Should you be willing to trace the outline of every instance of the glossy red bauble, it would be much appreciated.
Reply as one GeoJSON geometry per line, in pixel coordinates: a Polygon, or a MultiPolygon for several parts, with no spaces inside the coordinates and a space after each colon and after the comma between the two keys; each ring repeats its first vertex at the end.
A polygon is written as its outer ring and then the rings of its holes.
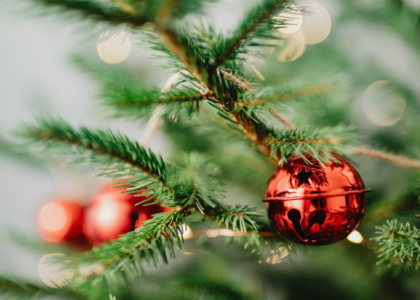
{"type": "Polygon", "coordinates": [[[334,157],[340,162],[332,162],[323,166],[309,156],[305,156],[311,163],[306,162],[301,158],[294,158],[282,167],[279,166],[270,179],[264,200],[266,203],[271,224],[280,234],[298,243],[309,245],[323,245],[333,243],[345,238],[360,224],[365,211],[365,200],[364,193],[368,191],[364,186],[363,181],[354,167],[348,161],[338,156],[334,157]]]}
{"type": "Polygon", "coordinates": [[[38,225],[39,231],[43,239],[49,242],[58,242],[71,241],[78,242],[84,240],[82,228],[82,224],[84,207],[80,203],[79,201],[71,200],[60,200],[45,204],[40,210],[38,214],[38,225]]]}
{"type": "Polygon", "coordinates": [[[146,200],[147,198],[138,194],[128,194],[123,192],[128,187],[115,187],[115,184],[109,184],[107,185],[95,195],[91,203],[86,210],[83,228],[84,234],[91,245],[95,246],[100,244],[117,238],[121,235],[138,228],[155,213],[163,212],[164,208],[158,205],[146,206],[143,205],[135,206],[136,203],[146,200]]]}

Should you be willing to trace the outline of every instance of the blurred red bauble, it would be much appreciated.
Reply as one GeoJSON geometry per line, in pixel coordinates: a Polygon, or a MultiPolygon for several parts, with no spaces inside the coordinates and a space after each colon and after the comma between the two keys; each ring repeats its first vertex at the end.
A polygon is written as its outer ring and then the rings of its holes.
{"type": "Polygon", "coordinates": [[[135,206],[136,203],[146,200],[148,198],[139,193],[135,194],[128,194],[123,192],[128,187],[116,187],[116,184],[108,184],[94,196],[91,203],[87,208],[85,212],[85,216],[83,226],[83,231],[88,242],[93,246],[115,239],[119,238],[119,236],[142,226],[145,221],[151,218],[153,214],[166,211],[159,205],[146,206],[142,205],[135,206]]]}
{"type": "Polygon", "coordinates": [[[264,200],[266,203],[271,224],[280,234],[295,242],[307,245],[323,245],[333,243],[345,238],[360,224],[365,211],[365,200],[364,193],[368,191],[364,186],[362,179],[354,167],[342,157],[335,156],[341,163],[332,162],[323,166],[309,156],[305,157],[311,162],[307,164],[302,158],[294,158],[282,167],[279,166],[270,179],[264,200]]]}
{"type": "Polygon", "coordinates": [[[67,241],[80,242],[84,240],[82,228],[82,223],[84,211],[84,207],[77,201],[73,200],[60,200],[45,204],[40,210],[38,214],[38,228],[43,239],[49,242],[63,242],[67,241]]]}

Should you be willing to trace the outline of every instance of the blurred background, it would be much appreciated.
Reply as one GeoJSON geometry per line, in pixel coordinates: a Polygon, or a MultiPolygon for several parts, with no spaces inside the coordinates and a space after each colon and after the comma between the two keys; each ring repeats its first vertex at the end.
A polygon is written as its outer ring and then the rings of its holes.
{"type": "MultiPolygon", "coordinates": [[[[41,282],[38,265],[41,259],[49,251],[32,251],[10,240],[10,232],[17,232],[34,240],[41,239],[37,230],[37,213],[42,205],[52,200],[64,198],[77,199],[87,204],[94,193],[104,185],[104,180],[94,177],[91,169],[61,168],[62,162],[54,159],[44,162],[18,155],[9,149],[7,141],[16,141],[12,133],[24,123],[40,115],[59,116],[73,124],[102,125],[122,131],[134,139],[140,139],[147,124],[102,119],[95,105],[99,86],[96,81],[73,65],[69,58],[69,54],[82,53],[98,63],[114,66],[122,65],[134,71],[144,84],[161,86],[170,75],[157,65],[157,61],[148,59],[153,52],[138,47],[140,41],[122,28],[114,29],[121,33],[101,42],[102,30],[84,30],[80,23],[62,19],[58,16],[32,17],[24,0],[7,3],[0,12],[0,142],[0,273],[20,276],[41,282]]],[[[255,58],[247,72],[263,86],[298,79],[303,75],[310,77],[340,78],[343,87],[332,102],[320,103],[320,110],[294,113],[292,104],[290,121],[300,124],[317,125],[356,124],[365,141],[376,147],[418,158],[420,108],[420,26],[418,21],[420,0],[377,0],[335,1],[327,0],[310,3],[314,13],[299,19],[296,25],[279,31],[286,39],[276,48],[267,52],[266,62],[255,58]]],[[[244,254],[237,254],[235,271],[241,273],[239,282],[249,282],[249,289],[264,290],[265,299],[301,299],[309,293],[313,299],[420,299],[419,274],[413,270],[402,271],[397,277],[395,272],[379,270],[375,265],[377,257],[362,246],[344,241],[335,245],[301,250],[276,264],[264,263],[252,267],[247,265],[244,254]]],[[[355,159],[355,163],[365,182],[373,191],[368,197],[366,219],[359,229],[365,240],[374,235],[374,224],[382,224],[386,218],[396,215],[403,220],[407,219],[413,226],[420,223],[416,218],[418,172],[367,159],[355,159]],[[405,209],[395,210],[396,205],[402,205],[405,209]]],[[[236,25],[253,1],[223,0],[208,5],[204,15],[214,21],[217,28],[227,32],[236,25]]],[[[227,203],[247,202],[260,205],[265,187],[244,190],[238,182],[227,186],[227,203]]],[[[150,147],[165,157],[170,156],[174,148],[161,131],[151,139],[150,147]]],[[[197,254],[199,262],[213,264],[209,272],[222,272],[223,262],[204,254],[197,254]]],[[[194,259],[185,254],[171,268],[182,268],[192,264],[194,259]]],[[[226,252],[234,255],[238,249],[227,247],[226,252]]],[[[192,253],[201,248],[190,245],[192,253]]],[[[171,272],[166,270],[150,272],[171,272]]]]}

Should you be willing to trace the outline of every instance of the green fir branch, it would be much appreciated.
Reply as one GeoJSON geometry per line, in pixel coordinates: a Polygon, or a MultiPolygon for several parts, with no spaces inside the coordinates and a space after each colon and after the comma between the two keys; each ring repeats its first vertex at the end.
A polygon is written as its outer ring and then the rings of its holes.
{"type": "MultiPolygon", "coordinates": [[[[236,58],[238,53],[246,51],[242,48],[255,38],[273,38],[277,39],[279,38],[272,34],[276,32],[272,29],[282,26],[284,26],[285,20],[273,19],[273,15],[285,6],[286,1],[280,0],[264,0],[263,3],[251,9],[251,11],[247,14],[245,19],[240,24],[231,38],[226,39],[223,45],[220,45],[214,63],[216,67],[220,66],[223,62],[229,59],[236,58]]],[[[260,44],[254,43],[255,47],[260,44]]]]}
{"type": "Polygon", "coordinates": [[[101,99],[104,105],[112,108],[112,117],[130,117],[136,119],[146,116],[150,117],[159,107],[159,114],[169,116],[177,116],[181,110],[185,110],[190,116],[199,110],[202,100],[206,98],[206,95],[199,92],[194,89],[190,88],[171,89],[171,91],[163,93],[157,88],[152,87],[148,88],[129,88],[113,86],[107,86],[103,88],[101,99]]]}
{"type": "Polygon", "coordinates": [[[45,297],[60,297],[60,299],[84,299],[79,295],[70,289],[66,287],[56,288],[50,288],[45,286],[41,286],[36,284],[16,279],[10,279],[10,277],[0,276],[0,298],[5,299],[31,299],[45,297]]]}
{"type": "Polygon", "coordinates": [[[142,10],[142,14],[137,14],[135,8],[128,11],[120,8],[110,3],[106,4],[102,2],[90,0],[31,0],[34,2],[48,7],[55,8],[60,12],[64,13],[69,12],[75,12],[79,14],[83,20],[87,18],[96,21],[101,21],[113,24],[127,23],[135,27],[141,26],[147,22],[152,21],[151,15],[143,12],[142,10]]]}
{"type": "MultiPolygon", "coordinates": [[[[125,136],[119,133],[114,133],[109,130],[91,130],[82,126],[78,130],[61,120],[54,120],[39,120],[36,125],[30,125],[20,132],[21,136],[37,141],[42,141],[49,145],[54,146],[54,144],[67,146],[72,154],[79,155],[78,161],[82,162],[99,163],[115,167],[115,164],[124,164],[126,169],[134,168],[138,168],[146,175],[153,179],[163,183],[165,179],[167,171],[167,165],[160,157],[156,156],[153,152],[142,147],[136,142],[132,142],[125,136]]],[[[119,168],[116,174],[125,175],[121,174],[124,169],[119,168]]]]}
{"type": "Polygon", "coordinates": [[[396,220],[388,221],[384,225],[376,227],[377,229],[376,233],[377,237],[371,239],[377,242],[379,247],[378,251],[380,260],[377,264],[388,262],[392,265],[414,266],[417,270],[420,266],[420,230],[415,227],[411,227],[409,223],[403,224],[396,220]]]}
{"type": "MultiPolygon", "coordinates": [[[[161,158],[157,158],[153,153],[130,141],[124,136],[107,131],[97,130],[90,130],[84,127],[77,130],[62,121],[39,121],[37,126],[28,126],[22,135],[28,138],[45,142],[52,147],[58,144],[65,144],[69,145],[73,153],[82,156],[78,161],[100,163],[104,165],[102,175],[113,177],[126,177],[118,184],[128,187],[126,193],[137,193],[147,187],[146,191],[143,196],[151,197],[147,201],[157,198],[154,203],[164,201],[172,206],[178,206],[182,209],[169,213],[156,214],[139,229],[122,236],[119,240],[104,244],[93,249],[93,251],[83,256],[84,264],[93,265],[102,265],[108,273],[108,268],[122,270],[126,276],[135,276],[139,270],[141,261],[157,262],[158,258],[162,259],[166,264],[175,253],[175,244],[181,247],[182,237],[182,227],[185,223],[185,218],[193,209],[205,215],[209,215],[219,223],[223,223],[234,230],[244,231],[258,228],[255,209],[247,206],[237,206],[225,209],[217,200],[223,197],[223,192],[219,187],[223,184],[216,173],[215,167],[200,155],[192,154],[179,158],[175,167],[169,167],[161,158]],[[115,166],[115,161],[122,162],[123,166],[119,165],[115,166]],[[140,169],[137,173],[132,169],[140,169]],[[100,157],[107,157],[102,161],[100,157]]],[[[80,275],[85,277],[92,274],[81,266],[80,275]]]]}
{"type": "Polygon", "coordinates": [[[231,229],[234,231],[239,231],[246,232],[251,229],[258,230],[261,216],[259,214],[256,207],[252,207],[248,205],[243,205],[237,204],[237,205],[216,211],[212,211],[212,217],[214,217],[219,225],[224,225],[227,229],[231,229]]]}
{"type": "Polygon", "coordinates": [[[335,127],[326,127],[316,131],[310,130],[288,130],[280,132],[276,135],[273,141],[269,144],[271,147],[272,155],[279,155],[281,165],[288,161],[287,160],[289,156],[299,156],[309,163],[309,161],[305,158],[305,154],[309,154],[315,159],[320,162],[329,162],[334,159],[333,153],[342,154],[350,153],[350,148],[349,146],[357,141],[356,135],[352,131],[353,127],[337,126],[335,127]]]}
{"type": "Polygon", "coordinates": [[[147,220],[138,230],[130,232],[111,242],[102,244],[92,249],[92,251],[85,254],[80,258],[81,264],[78,275],[85,278],[94,275],[104,275],[107,277],[112,276],[115,270],[122,271],[130,280],[140,274],[142,270],[141,262],[151,262],[156,265],[160,258],[166,265],[170,258],[175,258],[175,245],[181,248],[183,240],[182,233],[182,227],[185,223],[185,216],[190,213],[190,208],[185,208],[174,212],[155,214],[152,219],[147,220]],[[98,265],[103,266],[105,274],[97,273],[91,268],[98,265]]]}
{"type": "Polygon", "coordinates": [[[252,91],[246,94],[241,98],[239,98],[239,103],[236,105],[247,107],[257,105],[262,105],[270,103],[291,100],[296,100],[302,98],[314,97],[319,96],[324,96],[331,91],[331,83],[320,83],[298,88],[288,88],[283,86],[279,87],[266,87],[257,92],[252,91]]]}

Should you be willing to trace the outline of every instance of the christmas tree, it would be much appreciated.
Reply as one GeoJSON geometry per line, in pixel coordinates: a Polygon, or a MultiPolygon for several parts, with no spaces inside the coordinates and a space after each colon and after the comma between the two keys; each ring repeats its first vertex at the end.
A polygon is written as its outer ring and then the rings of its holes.
{"type": "MultiPolygon", "coordinates": [[[[210,7],[224,10],[215,1],[197,0],[31,0],[37,12],[83,23],[83,31],[102,32],[97,50],[102,62],[82,53],[73,54],[70,60],[100,83],[97,105],[104,120],[123,119],[132,123],[148,122],[139,142],[111,128],[71,124],[55,116],[40,118],[23,126],[16,134],[25,141],[25,147],[10,146],[10,142],[0,141],[2,152],[38,165],[57,155],[74,166],[85,163],[96,167],[91,174],[107,178],[111,183],[98,193],[88,207],[63,206],[67,215],[85,214],[65,235],[52,235],[47,225],[43,236],[48,242],[66,241],[69,246],[84,234],[91,246],[59,248],[63,255],[47,258],[45,264],[58,265],[71,274],[59,283],[49,277],[49,286],[5,275],[0,278],[0,294],[7,299],[35,297],[49,299],[300,299],[417,299],[420,291],[416,284],[420,250],[416,214],[418,195],[417,186],[420,161],[415,146],[418,142],[416,93],[401,84],[396,87],[383,76],[375,64],[354,63],[335,41],[327,41],[332,23],[325,9],[318,3],[265,0],[252,2],[234,29],[228,32],[205,14],[210,7]],[[141,76],[137,72],[141,65],[118,64],[128,53],[121,58],[109,55],[101,45],[114,41],[120,46],[129,38],[149,51],[166,73],[155,86],[146,84],[147,70],[141,76]],[[357,97],[352,89],[366,86],[363,106],[369,120],[384,129],[374,131],[349,108],[357,97]],[[156,131],[161,131],[173,150],[164,158],[147,146],[156,131]],[[103,199],[113,196],[112,206],[103,199]],[[107,216],[99,210],[106,205],[107,216]]],[[[340,2],[342,12],[335,25],[343,34],[355,16],[389,27],[415,51],[418,47],[418,14],[403,3],[390,1],[381,5],[340,2]]],[[[13,238],[30,248],[58,246],[40,244],[18,235],[13,238]]],[[[349,43],[340,46],[356,51],[349,43]]],[[[56,210],[51,210],[59,222],[56,210]]]]}

